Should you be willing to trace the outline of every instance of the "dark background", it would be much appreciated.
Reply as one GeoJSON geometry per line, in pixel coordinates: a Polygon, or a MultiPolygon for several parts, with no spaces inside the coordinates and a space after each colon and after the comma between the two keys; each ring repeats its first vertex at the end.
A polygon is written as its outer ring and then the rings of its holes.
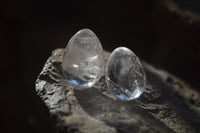
{"type": "Polygon", "coordinates": [[[51,55],[51,51],[57,48],[64,48],[72,35],[79,30],[83,28],[89,28],[93,30],[99,38],[105,50],[111,51],[120,46],[126,46],[132,50],[143,60],[159,68],[162,68],[176,75],[198,89],[200,88],[199,76],[200,72],[200,23],[199,19],[200,9],[200,2],[197,0],[173,0],[178,6],[170,5],[171,12],[167,8],[163,8],[162,3],[157,0],[132,0],[131,2],[123,1],[98,1],[90,0],[80,1],[74,0],[61,2],[57,1],[24,0],[14,1],[8,1],[0,2],[0,55],[1,59],[0,69],[1,77],[0,114],[0,132],[55,132],[51,122],[47,108],[41,102],[35,91],[35,81],[43,66],[48,57],[51,55]]]}

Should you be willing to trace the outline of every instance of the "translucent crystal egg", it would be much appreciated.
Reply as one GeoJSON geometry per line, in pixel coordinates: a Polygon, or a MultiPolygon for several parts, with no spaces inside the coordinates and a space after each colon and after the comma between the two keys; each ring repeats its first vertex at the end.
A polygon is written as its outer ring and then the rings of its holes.
{"type": "Polygon", "coordinates": [[[107,63],[106,72],[106,83],[109,91],[116,97],[121,100],[127,101],[132,100],[139,97],[143,92],[145,87],[146,81],[146,77],[144,69],[138,57],[129,49],[125,47],[119,47],[113,51],[107,63]]]}
{"type": "Polygon", "coordinates": [[[101,43],[100,42],[96,35],[89,29],[83,29],[79,31],[74,35],[72,37],[69,41],[64,51],[64,53],[62,63],[62,68],[64,77],[68,83],[69,83],[78,88],[87,88],[92,86],[100,79],[104,72],[104,55],[101,43]]]}

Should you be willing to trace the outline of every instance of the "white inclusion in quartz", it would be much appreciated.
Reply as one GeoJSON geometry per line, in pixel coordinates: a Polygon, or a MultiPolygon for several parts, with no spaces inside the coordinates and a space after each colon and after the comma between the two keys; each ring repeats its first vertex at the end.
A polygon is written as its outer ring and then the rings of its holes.
{"type": "Polygon", "coordinates": [[[96,35],[89,29],[83,29],[79,31],[74,35],[72,37],[69,41],[64,51],[64,53],[62,63],[62,68],[64,77],[68,83],[69,83],[78,88],[88,88],[92,86],[100,79],[104,72],[104,55],[101,43],[100,42],[96,35]]]}
{"type": "Polygon", "coordinates": [[[139,60],[139,58],[129,49],[125,47],[119,47],[114,50],[111,55],[108,61],[106,69],[106,82],[108,89],[111,93],[113,95],[119,99],[125,101],[129,101],[139,97],[144,91],[145,86],[146,82],[146,75],[143,67],[139,60]]]}

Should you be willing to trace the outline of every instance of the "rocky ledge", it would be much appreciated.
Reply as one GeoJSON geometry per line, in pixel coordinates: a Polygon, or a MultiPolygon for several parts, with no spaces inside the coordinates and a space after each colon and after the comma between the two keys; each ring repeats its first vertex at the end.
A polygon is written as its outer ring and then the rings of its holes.
{"type": "MultiPolygon", "coordinates": [[[[59,132],[76,133],[143,133],[171,133],[175,132],[182,133],[196,133],[200,132],[200,92],[166,71],[155,68],[148,64],[143,62],[147,77],[147,83],[145,91],[142,96],[135,100],[127,102],[118,100],[109,93],[105,81],[104,75],[97,84],[91,88],[80,90],[68,84],[63,78],[61,68],[61,62],[63,51],[63,49],[58,49],[53,51],[51,56],[47,61],[42,71],[39,75],[36,82],[36,92],[47,107],[48,107],[52,120],[59,132]]],[[[105,52],[105,62],[106,62],[110,54],[109,52],[105,52]]]]}

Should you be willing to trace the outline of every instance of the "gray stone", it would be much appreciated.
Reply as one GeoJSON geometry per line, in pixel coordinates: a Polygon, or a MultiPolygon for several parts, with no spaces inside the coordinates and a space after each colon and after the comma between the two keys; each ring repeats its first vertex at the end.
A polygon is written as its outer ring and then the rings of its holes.
{"type": "MultiPolygon", "coordinates": [[[[107,91],[105,80],[104,76],[91,88],[80,90],[70,85],[64,80],[61,69],[61,62],[63,53],[63,49],[58,49],[53,52],[51,57],[47,61],[36,82],[36,91],[37,93],[48,108],[50,112],[52,120],[59,132],[80,133],[146,133],[172,133],[176,132],[181,133],[196,133],[200,132],[200,92],[185,83],[176,77],[163,70],[154,68],[153,66],[143,62],[143,65],[145,69],[147,78],[147,84],[144,92],[138,99],[127,102],[118,100],[107,91]]],[[[111,53],[105,52],[105,60],[106,62],[110,54],[111,53]]]]}

